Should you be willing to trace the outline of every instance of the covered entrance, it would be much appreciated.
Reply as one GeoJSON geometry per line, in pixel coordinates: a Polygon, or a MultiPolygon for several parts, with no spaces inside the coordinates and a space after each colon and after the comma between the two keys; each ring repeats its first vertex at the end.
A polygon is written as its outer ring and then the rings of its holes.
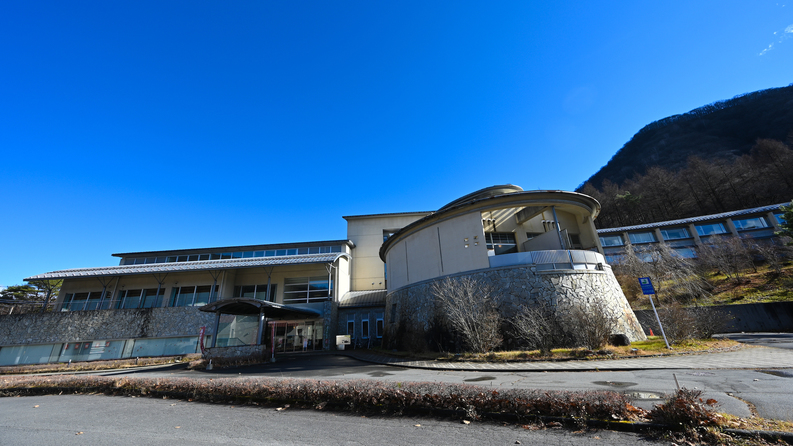
{"type": "Polygon", "coordinates": [[[250,351],[273,357],[276,353],[318,350],[323,349],[324,327],[322,315],[311,309],[289,306],[256,299],[237,298],[222,300],[200,307],[201,311],[215,313],[215,327],[211,345],[212,357],[222,353],[222,349],[228,349],[229,353],[250,351]]]}

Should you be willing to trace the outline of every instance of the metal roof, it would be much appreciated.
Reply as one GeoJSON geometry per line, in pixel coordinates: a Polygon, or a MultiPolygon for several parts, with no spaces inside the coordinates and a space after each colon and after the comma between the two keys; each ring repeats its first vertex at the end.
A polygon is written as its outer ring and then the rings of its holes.
{"type": "Polygon", "coordinates": [[[331,245],[346,245],[354,247],[354,244],[349,240],[322,240],[318,241],[314,241],[270,244],[246,245],[219,247],[175,249],[151,251],[133,252],[115,253],[110,255],[117,257],[146,256],[158,255],[175,254],[213,253],[227,251],[251,251],[275,249],[292,248],[331,245]]]}
{"type": "Polygon", "coordinates": [[[321,316],[320,312],[305,308],[289,306],[272,302],[246,298],[235,298],[233,299],[224,299],[206,305],[199,308],[200,311],[237,315],[253,315],[263,312],[266,318],[283,317],[314,317],[321,316]]]}
{"type": "Polygon", "coordinates": [[[779,204],[771,205],[722,213],[693,217],[682,219],[637,225],[612,228],[597,229],[598,234],[603,234],[655,228],[688,224],[699,222],[716,220],[751,214],[764,213],[777,210],[788,203],[783,203],[779,204]]]}
{"type": "Polygon", "coordinates": [[[353,291],[345,293],[339,301],[339,308],[374,306],[381,306],[385,305],[387,290],[371,290],[369,291],[353,291]]]}
{"type": "Polygon", "coordinates": [[[214,270],[304,264],[333,263],[340,257],[350,257],[345,253],[326,253],[324,254],[315,254],[235,259],[214,260],[172,263],[161,263],[113,266],[62,270],[41,274],[24,279],[26,281],[49,279],[61,279],[87,277],[115,276],[160,273],[214,270]]]}

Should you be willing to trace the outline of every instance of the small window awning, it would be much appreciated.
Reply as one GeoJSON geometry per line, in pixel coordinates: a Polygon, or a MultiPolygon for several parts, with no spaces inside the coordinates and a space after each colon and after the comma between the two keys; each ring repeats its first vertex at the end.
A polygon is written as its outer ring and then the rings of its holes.
{"type": "Polygon", "coordinates": [[[224,299],[199,307],[200,311],[224,314],[239,315],[258,315],[262,312],[269,318],[293,318],[304,319],[309,317],[314,318],[321,316],[319,312],[310,309],[298,307],[288,306],[272,302],[264,301],[256,299],[240,298],[224,299]]]}

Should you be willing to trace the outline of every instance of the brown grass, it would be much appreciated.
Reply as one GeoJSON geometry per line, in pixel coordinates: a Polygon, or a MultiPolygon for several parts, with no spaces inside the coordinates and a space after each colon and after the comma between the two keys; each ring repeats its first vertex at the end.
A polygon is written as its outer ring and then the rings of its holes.
{"type": "Polygon", "coordinates": [[[104,370],[145,366],[157,365],[197,360],[202,356],[199,354],[192,354],[188,355],[162,357],[136,358],[102,361],[91,361],[67,363],[35,364],[0,367],[0,375],[67,372],[84,371],[104,370]]]}

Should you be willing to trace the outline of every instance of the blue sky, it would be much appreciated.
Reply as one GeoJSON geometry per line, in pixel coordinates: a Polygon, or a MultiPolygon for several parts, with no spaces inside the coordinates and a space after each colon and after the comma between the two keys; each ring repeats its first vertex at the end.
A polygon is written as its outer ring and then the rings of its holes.
{"type": "Polygon", "coordinates": [[[488,185],[512,183],[527,189],[573,189],[599,169],[639,129],[650,122],[739,94],[793,84],[793,6],[782,1],[558,2],[424,2],[302,1],[35,2],[10,0],[0,3],[0,207],[0,285],[18,284],[28,276],[59,269],[117,264],[110,253],[346,238],[345,215],[436,209],[457,197],[488,185]]]}

